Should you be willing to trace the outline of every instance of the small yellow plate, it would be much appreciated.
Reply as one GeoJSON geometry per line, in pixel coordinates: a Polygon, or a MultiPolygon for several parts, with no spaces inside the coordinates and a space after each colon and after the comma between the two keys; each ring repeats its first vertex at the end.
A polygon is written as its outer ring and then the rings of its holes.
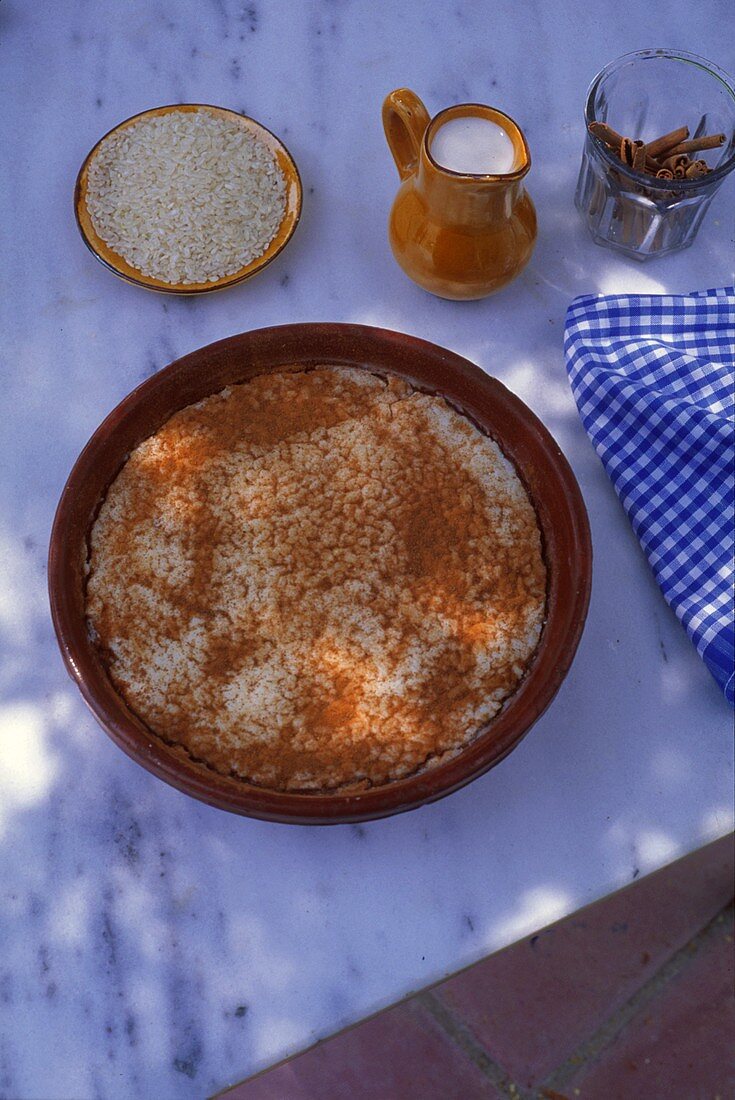
{"type": "Polygon", "coordinates": [[[101,138],[87,156],[80,169],[75,186],[74,202],[76,219],[83,240],[96,258],[119,277],[133,284],[164,293],[188,295],[223,289],[248,279],[269,264],[282,250],[291,238],[300,218],[302,203],[302,185],[297,167],[287,148],[277,137],[255,120],[227,109],[207,104],[177,104],[159,107],[139,113],[120,123],[101,138]],[[89,168],[103,141],[111,134],[130,126],[140,119],[180,111],[187,112],[205,110],[239,124],[265,144],[274,155],[286,181],[286,209],[277,233],[264,253],[239,270],[216,281],[196,284],[168,283],[144,274],[132,266],[97,234],[88,210],[86,198],[89,168]]]}

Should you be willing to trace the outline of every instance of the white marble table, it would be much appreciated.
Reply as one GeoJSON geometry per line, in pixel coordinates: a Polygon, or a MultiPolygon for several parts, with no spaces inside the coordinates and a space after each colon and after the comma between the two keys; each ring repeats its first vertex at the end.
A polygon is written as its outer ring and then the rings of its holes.
{"type": "Polygon", "coordinates": [[[564,308],[575,294],[592,291],[683,291],[727,282],[732,189],[721,193],[692,251],[642,268],[593,245],[571,205],[581,142],[581,107],[588,80],[612,56],[638,47],[673,44],[722,62],[726,2],[502,4],[476,2],[380,4],[169,0],[42,4],[0,3],[0,150],[4,173],[0,291],[3,383],[0,486],[0,1098],[200,1098],[582,906],[732,828],[731,712],[659,594],[615,495],[579,423],[565,377],[561,347],[564,308]],[[230,816],[190,800],[136,767],[100,732],[62,668],[48,617],[44,563],[53,509],[73,459],[99,421],[134,385],[173,358],[218,338],[258,326],[304,320],[342,320],[392,327],[447,345],[496,374],[543,418],[575,468],[590,512],[596,556],[592,606],[577,661],[551,710],[506,762],[462,792],[426,809],[369,825],[315,829],[271,825],[230,816]],[[112,124],[146,107],[177,100],[213,101],[251,114],[283,136],[301,167],[305,189],[303,220],[288,250],[255,281],[210,299],[171,300],[124,285],[96,264],[77,236],[70,202],[75,174],[86,151],[112,124]],[[523,124],[535,159],[528,185],[540,211],[540,238],[531,265],[517,283],[491,300],[465,304],[434,300],[409,283],[391,259],[384,227],[397,180],[379,123],[383,94],[402,83],[416,89],[432,110],[469,98],[495,103],[523,124]]]}

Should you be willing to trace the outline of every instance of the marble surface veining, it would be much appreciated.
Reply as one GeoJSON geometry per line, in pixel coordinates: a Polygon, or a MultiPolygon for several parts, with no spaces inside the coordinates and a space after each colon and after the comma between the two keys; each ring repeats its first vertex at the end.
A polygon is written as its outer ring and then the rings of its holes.
{"type": "Polygon", "coordinates": [[[617,499],[579,423],[565,377],[561,347],[565,307],[575,294],[600,291],[677,291],[722,284],[731,278],[732,185],[721,191],[693,249],[643,267],[593,245],[573,208],[584,92],[593,74],[612,57],[635,48],[664,44],[699,52],[724,65],[727,2],[601,3],[432,2],[177,0],[36,4],[0,3],[0,155],[2,159],[0,581],[0,1098],[186,1098],[204,1096],[638,877],[732,827],[731,713],[656,588],[617,499]],[[574,466],[589,508],[596,555],[592,607],[576,662],[551,710],[506,762],[465,790],[424,810],[374,824],[316,829],[286,827],[235,818],[192,801],[139,769],[100,732],[62,668],[46,608],[45,561],[53,509],[73,460],[99,421],[130,389],[170,360],[213,339],[263,325],[306,320],[349,320],[406,331],[451,347],[498,376],[543,418],[574,466]],[[97,264],[77,237],[70,201],[77,168],[90,146],[116,122],[147,107],[181,99],[218,103],[253,115],[284,138],[301,168],[305,194],[303,220],[289,248],[253,282],[210,298],[171,300],[123,284],[97,264]],[[380,127],[381,98],[400,84],[415,88],[432,111],[468,98],[493,103],[520,120],[535,159],[528,183],[539,212],[540,235],[533,261],[517,283],[486,302],[450,303],[430,297],[408,282],[389,255],[384,223],[398,182],[380,127]]]}

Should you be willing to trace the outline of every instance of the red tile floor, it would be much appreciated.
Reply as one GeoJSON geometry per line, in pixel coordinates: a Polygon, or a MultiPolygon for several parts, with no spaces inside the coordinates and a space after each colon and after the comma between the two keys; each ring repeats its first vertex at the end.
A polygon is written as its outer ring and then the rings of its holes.
{"type": "Polygon", "coordinates": [[[462,973],[326,1041],[264,1073],[218,1095],[223,1100],[525,1100],[735,1100],[735,1010],[733,920],[733,838],[729,836],[473,966],[462,973]]]}

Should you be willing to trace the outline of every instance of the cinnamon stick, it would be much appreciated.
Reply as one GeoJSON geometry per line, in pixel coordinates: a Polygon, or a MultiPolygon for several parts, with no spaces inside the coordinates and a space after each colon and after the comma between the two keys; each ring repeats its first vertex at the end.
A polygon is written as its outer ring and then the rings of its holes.
{"type": "Polygon", "coordinates": [[[662,166],[670,169],[675,172],[677,167],[687,167],[689,163],[689,157],[685,154],[677,154],[668,157],[663,161],[662,166]]]}
{"type": "Polygon", "coordinates": [[[674,179],[674,174],[672,170],[668,168],[660,168],[656,173],[656,178],[660,179],[669,180],[674,179]]]}
{"type": "MultiPolygon", "coordinates": [[[[605,123],[595,121],[590,123],[588,128],[591,133],[605,143],[612,152],[619,156],[623,139],[622,135],[618,134],[612,127],[605,123]]],[[[646,147],[645,169],[651,172],[657,171],[660,166],[657,160],[650,155],[650,149],[646,147]]]]}
{"type": "Polygon", "coordinates": [[[709,169],[706,163],[701,159],[690,164],[685,170],[684,174],[687,179],[694,179],[702,176],[708,174],[709,169]]]}
{"type": "Polygon", "coordinates": [[[697,178],[711,170],[704,160],[699,160],[696,172],[688,172],[692,164],[688,154],[721,147],[727,136],[722,133],[702,136],[688,140],[689,127],[683,126],[647,144],[621,135],[606,123],[594,121],[588,125],[589,131],[617,155],[623,164],[637,173],[656,175],[663,169],[671,170],[672,175],[658,178],[697,178]]]}
{"type": "Polygon", "coordinates": [[[605,123],[594,121],[588,127],[590,132],[595,136],[601,139],[609,148],[617,153],[619,151],[623,137],[605,123]]]}
{"type": "Polygon", "coordinates": [[[720,134],[706,135],[686,141],[680,143],[669,151],[668,156],[679,154],[689,154],[721,147],[725,141],[725,133],[718,133],[720,134]]]}
{"type": "Polygon", "coordinates": [[[646,145],[641,141],[636,141],[634,144],[634,149],[632,165],[633,170],[642,173],[644,172],[646,163],[646,145]]]}
{"type": "Polygon", "coordinates": [[[689,130],[687,126],[683,126],[675,130],[656,139],[648,144],[648,152],[651,157],[658,158],[666,154],[689,137],[689,130]]]}
{"type": "Polygon", "coordinates": [[[621,160],[626,166],[631,167],[633,166],[634,151],[635,151],[634,144],[630,138],[624,137],[621,141],[619,155],[621,160]]]}

